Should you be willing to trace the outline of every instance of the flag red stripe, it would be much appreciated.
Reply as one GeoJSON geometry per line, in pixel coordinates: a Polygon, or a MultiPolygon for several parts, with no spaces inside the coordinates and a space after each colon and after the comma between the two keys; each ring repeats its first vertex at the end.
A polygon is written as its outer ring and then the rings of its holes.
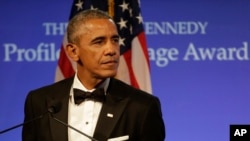
{"type": "Polygon", "coordinates": [[[123,55],[125,59],[129,73],[130,77],[131,85],[135,87],[135,88],[139,88],[139,86],[134,74],[131,62],[131,50],[127,50],[129,51],[126,51],[123,55]]]}
{"type": "Polygon", "coordinates": [[[146,33],[142,32],[136,37],[138,37],[142,48],[144,54],[146,59],[146,61],[148,65],[148,69],[150,69],[149,57],[147,47],[145,34],[146,33]]]}
{"type": "Polygon", "coordinates": [[[70,61],[67,56],[64,49],[63,44],[61,47],[60,53],[60,57],[58,61],[59,68],[60,68],[62,73],[65,79],[66,78],[67,78],[73,75],[75,72],[70,61]]]}

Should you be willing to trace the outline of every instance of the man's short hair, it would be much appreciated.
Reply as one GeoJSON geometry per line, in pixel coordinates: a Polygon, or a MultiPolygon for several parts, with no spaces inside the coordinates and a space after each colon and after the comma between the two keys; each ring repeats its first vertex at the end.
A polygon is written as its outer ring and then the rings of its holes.
{"type": "Polygon", "coordinates": [[[67,38],[69,43],[74,43],[74,44],[79,42],[79,40],[81,33],[84,33],[81,30],[82,25],[84,25],[86,21],[90,20],[91,19],[109,19],[113,21],[113,20],[106,12],[99,10],[95,10],[87,9],[89,10],[85,10],[78,13],[69,21],[67,28],[67,38]]]}

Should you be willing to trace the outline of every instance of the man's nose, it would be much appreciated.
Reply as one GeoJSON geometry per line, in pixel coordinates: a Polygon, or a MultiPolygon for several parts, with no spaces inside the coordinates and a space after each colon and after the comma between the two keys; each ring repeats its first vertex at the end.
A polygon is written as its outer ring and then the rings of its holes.
{"type": "Polygon", "coordinates": [[[119,49],[119,45],[115,44],[111,42],[109,42],[108,44],[107,42],[106,51],[106,55],[112,55],[110,56],[116,55],[116,54],[119,49]]]}

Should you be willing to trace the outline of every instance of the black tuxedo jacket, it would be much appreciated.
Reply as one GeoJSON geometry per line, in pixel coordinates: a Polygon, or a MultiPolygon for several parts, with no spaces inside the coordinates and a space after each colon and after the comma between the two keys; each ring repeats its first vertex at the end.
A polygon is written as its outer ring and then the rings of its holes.
{"type": "MultiPolygon", "coordinates": [[[[165,137],[165,129],[160,106],[160,103],[157,97],[151,95],[130,86],[114,78],[111,78],[105,101],[103,104],[93,137],[100,141],[106,141],[110,138],[114,138],[128,135],[130,141],[163,141],[165,137]],[[113,116],[109,116],[106,114],[112,114],[113,116]]],[[[25,121],[27,121],[38,116],[47,111],[49,107],[56,103],[54,102],[59,100],[62,104],[59,112],[53,114],[54,117],[66,123],[68,120],[68,107],[70,90],[73,83],[73,77],[60,81],[60,82],[31,91],[26,98],[25,107],[25,121]]],[[[22,136],[23,141],[68,141],[68,128],[51,118],[49,114],[45,114],[42,118],[38,119],[31,123],[27,124],[23,127],[22,136]]]]}

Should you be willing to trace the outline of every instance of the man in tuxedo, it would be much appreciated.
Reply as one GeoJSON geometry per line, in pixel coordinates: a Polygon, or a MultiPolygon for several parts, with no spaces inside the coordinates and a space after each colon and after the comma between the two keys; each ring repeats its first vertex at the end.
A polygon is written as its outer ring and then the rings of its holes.
{"type": "Polygon", "coordinates": [[[121,141],[125,140],[136,141],[164,141],[165,135],[165,129],[161,111],[160,103],[158,98],[143,91],[134,88],[115,78],[119,62],[120,52],[118,31],[114,22],[106,13],[98,10],[86,10],[79,13],[69,21],[67,31],[68,43],[66,47],[67,54],[71,59],[77,63],[77,70],[74,76],[48,86],[43,87],[35,90],[30,91],[26,99],[25,106],[25,121],[28,121],[44,113],[54,106],[52,110],[53,114],[46,114],[41,118],[23,126],[22,137],[22,141],[90,141],[91,139],[56,121],[54,118],[66,123],[95,139],[101,141],[121,141]]]}

